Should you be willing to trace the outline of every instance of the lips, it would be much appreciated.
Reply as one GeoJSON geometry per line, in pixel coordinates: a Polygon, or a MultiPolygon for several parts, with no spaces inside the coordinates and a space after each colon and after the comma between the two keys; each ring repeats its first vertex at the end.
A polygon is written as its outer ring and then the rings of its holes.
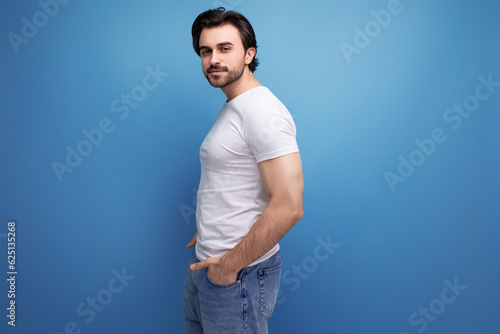
{"type": "Polygon", "coordinates": [[[221,73],[226,71],[227,70],[220,69],[216,69],[214,70],[209,70],[208,73],[221,73]]]}

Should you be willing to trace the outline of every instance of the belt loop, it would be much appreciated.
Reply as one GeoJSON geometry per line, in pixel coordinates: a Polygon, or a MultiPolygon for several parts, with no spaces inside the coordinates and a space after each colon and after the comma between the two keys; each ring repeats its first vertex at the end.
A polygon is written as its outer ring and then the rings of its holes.
{"type": "Polygon", "coordinates": [[[239,271],[237,275],[237,281],[241,281],[242,280],[244,276],[246,271],[246,267],[245,267],[239,271]]]}

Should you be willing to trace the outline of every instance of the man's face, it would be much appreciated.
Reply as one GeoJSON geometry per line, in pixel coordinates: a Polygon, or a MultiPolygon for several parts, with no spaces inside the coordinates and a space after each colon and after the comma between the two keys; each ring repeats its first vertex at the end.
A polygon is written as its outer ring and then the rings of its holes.
{"type": "Polygon", "coordinates": [[[243,75],[248,57],[245,52],[238,29],[229,23],[220,27],[206,28],[202,30],[199,41],[203,72],[205,76],[212,86],[222,88],[226,87],[238,79],[243,75]]]}

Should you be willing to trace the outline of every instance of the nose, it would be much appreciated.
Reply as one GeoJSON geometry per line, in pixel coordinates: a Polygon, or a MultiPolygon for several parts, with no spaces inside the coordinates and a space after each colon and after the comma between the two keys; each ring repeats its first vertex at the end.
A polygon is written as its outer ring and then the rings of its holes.
{"type": "Polygon", "coordinates": [[[214,66],[218,64],[220,64],[220,58],[219,54],[215,51],[212,51],[210,61],[210,65],[214,66]]]}

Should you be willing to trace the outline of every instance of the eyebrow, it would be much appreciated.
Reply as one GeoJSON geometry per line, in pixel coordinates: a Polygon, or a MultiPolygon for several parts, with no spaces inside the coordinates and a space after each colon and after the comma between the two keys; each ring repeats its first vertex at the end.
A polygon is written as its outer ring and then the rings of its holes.
{"type": "MultiPolygon", "coordinates": [[[[233,46],[234,44],[230,42],[223,42],[216,45],[218,46],[218,47],[230,45],[233,46]]],[[[202,45],[201,45],[199,49],[201,50],[204,49],[210,49],[210,47],[202,45]]]]}

